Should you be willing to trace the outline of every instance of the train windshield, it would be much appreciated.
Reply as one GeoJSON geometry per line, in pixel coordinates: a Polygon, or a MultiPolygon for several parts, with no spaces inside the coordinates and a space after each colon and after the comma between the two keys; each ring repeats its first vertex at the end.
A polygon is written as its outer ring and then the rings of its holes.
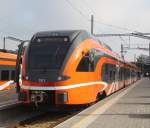
{"type": "Polygon", "coordinates": [[[29,59],[29,65],[30,69],[60,69],[64,60],[68,50],[71,44],[70,43],[68,38],[66,37],[44,37],[40,38],[37,38],[32,41],[30,45],[29,59]]]}

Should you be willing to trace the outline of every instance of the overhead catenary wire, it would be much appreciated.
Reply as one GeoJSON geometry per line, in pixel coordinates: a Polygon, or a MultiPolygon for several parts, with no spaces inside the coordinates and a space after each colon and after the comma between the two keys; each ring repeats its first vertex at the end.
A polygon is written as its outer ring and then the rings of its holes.
{"type": "Polygon", "coordinates": [[[88,21],[89,21],[89,20],[85,14],[79,9],[68,0],[64,0],[77,12],[79,13],[77,14],[79,14],[85,19],[88,21]]]}
{"type": "Polygon", "coordinates": [[[96,23],[107,26],[113,28],[120,29],[121,30],[134,32],[138,32],[138,31],[127,28],[114,25],[105,23],[98,20],[94,20],[96,23]]]}
{"type": "MultiPolygon", "coordinates": [[[[137,30],[133,30],[128,28],[122,27],[115,25],[105,23],[100,21],[101,20],[95,20],[94,18],[94,22],[100,24],[101,25],[105,25],[105,26],[117,29],[124,30],[125,31],[138,32],[137,30]]],[[[87,22],[88,22],[92,21],[88,18],[88,14],[86,15],[78,8],[69,0],[65,0],[77,13],[78,11],[78,15],[79,13],[83,18],[87,20],[87,22]]],[[[89,7],[86,3],[84,6],[85,6],[91,11],[93,15],[96,15],[96,12],[91,8],[93,7],[89,7]]]]}
{"type": "MultiPolygon", "coordinates": [[[[138,32],[137,30],[133,30],[128,28],[118,26],[110,24],[107,24],[98,20],[95,20],[94,18],[94,22],[99,23],[97,24],[103,25],[114,28],[123,30],[127,31],[138,32]]],[[[96,13],[91,6],[88,5],[86,1],[85,3],[85,0],[83,0],[82,3],[84,1],[84,5],[89,9],[87,10],[90,10],[94,16],[95,14],[96,16],[96,13]]]]}
{"type": "MultiPolygon", "coordinates": [[[[107,24],[98,20],[95,20],[94,18],[94,22],[96,22],[96,23],[110,27],[123,30],[127,31],[138,32],[137,30],[133,30],[128,28],[117,26],[118,25],[107,24]]],[[[88,5],[87,2],[85,2],[85,0],[83,0],[82,3],[84,1],[84,3],[85,5],[88,9],[89,10],[91,11],[93,15],[96,15],[96,13],[91,6],[88,5]]]]}
{"type": "Polygon", "coordinates": [[[82,0],[82,4],[84,1],[84,7],[85,5],[87,9],[90,10],[91,14],[94,14],[92,15],[96,14],[92,7],[84,0],[82,0]]]}

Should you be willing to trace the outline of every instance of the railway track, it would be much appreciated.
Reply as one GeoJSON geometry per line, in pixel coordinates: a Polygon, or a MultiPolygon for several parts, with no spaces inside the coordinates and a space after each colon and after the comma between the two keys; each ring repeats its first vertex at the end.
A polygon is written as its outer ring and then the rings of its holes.
{"type": "Polygon", "coordinates": [[[35,128],[39,127],[41,128],[41,127],[45,128],[46,127],[51,128],[62,122],[67,119],[80,112],[83,108],[77,109],[71,110],[73,109],[68,110],[67,108],[65,109],[60,109],[62,110],[52,108],[52,107],[48,109],[47,107],[42,107],[38,109],[36,109],[32,106],[27,106],[20,104],[16,105],[14,105],[7,107],[9,106],[2,107],[4,108],[0,110],[0,127],[16,128],[33,127],[31,128],[37,127],[35,128]]]}
{"type": "Polygon", "coordinates": [[[17,100],[13,99],[15,100],[11,100],[0,103],[0,110],[2,110],[16,106],[20,104],[17,100]]]}
{"type": "Polygon", "coordinates": [[[9,90],[0,91],[0,110],[6,109],[11,107],[16,106],[20,104],[17,99],[17,95],[14,88],[9,90]]]}
{"type": "Polygon", "coordinates": [[[24,127],[38,127],[38,126],[40,122],[40,127],[44,127],[48,126],[49,127],[53,127],[61,122],[62,122],[67,119],[79,112],[82,110],[80,109],[71,111],[68,111],[68,108],[61,110],[52,108],[52,107],[48,109],[45,106],[38,109],[36,109],[32,106],[26,106],[22,104],[17,101],[17,96],[15,92],[15,89],[11,89],[13,90],[0,91],[0,128],[3,127],[7,127],[14,128],[19,127],[17,128],[24,127]]]}
{"type": "Polygon", "coordinates": [[[79,112],[79,111],[70,112],[56,111],[48,111],[48,112],[34,116],[30,118],[20,122],[20,124],[16,127],[21,128],[25,127],[36,128],[52,128],[58,124],[73,116],[79,112]]]}

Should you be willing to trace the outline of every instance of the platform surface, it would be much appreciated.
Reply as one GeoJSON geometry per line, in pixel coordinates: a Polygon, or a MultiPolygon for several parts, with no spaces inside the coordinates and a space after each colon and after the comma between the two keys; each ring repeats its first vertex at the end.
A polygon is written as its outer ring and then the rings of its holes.
{"type": "Polygon", "coordinates": [[[144,79],[140,80],[134,84],[121,90],[110,96],[101,101],[85,110],[75,116],[56,126],[56,128],[150,128],[150,80],[147,78],[142,78],[144,79]]]}

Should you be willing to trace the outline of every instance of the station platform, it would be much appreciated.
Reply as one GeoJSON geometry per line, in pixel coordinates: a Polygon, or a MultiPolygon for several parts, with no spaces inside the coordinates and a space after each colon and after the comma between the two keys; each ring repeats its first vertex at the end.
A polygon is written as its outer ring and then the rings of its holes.
{"type": "Polygon", "coordinates": [[[101,101],[93,105],[80,113],[60,124],[55,127],[56,128],[150,128],[150,81],[148,78],[144,78],[129,86],[115,93],[101,101]]]}

